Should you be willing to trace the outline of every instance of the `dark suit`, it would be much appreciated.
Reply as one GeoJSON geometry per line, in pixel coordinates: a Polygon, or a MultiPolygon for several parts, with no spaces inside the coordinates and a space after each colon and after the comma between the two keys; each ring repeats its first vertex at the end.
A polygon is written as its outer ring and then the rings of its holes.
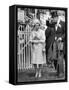
{"type": "MultiPolygon", "coordinates": [[[[46,30],[45,35],[46,35],[46,56],[47,56],[46,59],[49,55],[48,55],[48,51],[50,47],[51,46],[52,49],[51,49],[52,50],[52,53],[53,55],[52,56],[54,56],[54,55],[56,52],[53,53],[53,44],[55,40],[55,35],[56,37],[59,38],[59,37],[65,36],[65,23],[61,21],[60,21],[60,25],[62,26],[57,28],[57,31],[55,30],[55,23],[52,23],[52,24],[48,23],[48,27],[47,30],[46,30]]],[[[57,64],[56,60],[54,61],[54,65],[56,69],[57,64]]],[[[61,63],[61,61],[59,61],[59,62],[61,65],[58,65],[58,66],[61,66],[62,65],[63,66],[61,63]]],[[[65,38],[63,38],[64,43],[65,42],[65,38]]],[[[65,52],[65,50],[62,51],[65,52]]],[[[58,58],[58,57],[55,57],[58,58]]],[[[59,67],[60,70],[60,67],[59,67]]],[[[58,72],[59,72],[59,69],[58,72]]],[[[65,46],[64,46],[65,47],[65,46]]],[[[51,52],[51,51],[50,52],[51,52]]],[[[57,56],[57,55],[56,55],[57,56]]],[[[58,69],[58,68],[57,68],[58,69]]]]}
{"type": "Polygon", "coordinates": [[[64,42],[64,47],[63,52],[65,56],[65,22],[61,21],[60,20],[61,29],[59,26],[58,28],[55,35],[56,36],[59,38],[60,37],[62,37],[62,41],[64,42]]]}
{"type": "MultiPolygon", "coordinates": [[[[63,61],[64,63],[63,59],[65,54],[65,49],[62,50],[60,50],[60,54],[58,54],[59,56],[58,55],[57,68],[57,74],[59,75],[63,73],[64,73],[64,68],[63,61]]],[[[60,20],[61,29],[59,26],[56,32],[56,34],[57,38],[62,37],[62,40],[64,44],[65,42],[65,23],[61,21],[60,20]]],[[[65,44],[64,47],[65,48],[65,44]]]]}
{"type": "Polygon", "coordinates": [[[47,25],[48,27],[45,32],[46,40],[46,55],[48,58],[48,51],[50,47],[53,43],[55,38],[55,23],[51,23],[47,22],[47,25]]]}

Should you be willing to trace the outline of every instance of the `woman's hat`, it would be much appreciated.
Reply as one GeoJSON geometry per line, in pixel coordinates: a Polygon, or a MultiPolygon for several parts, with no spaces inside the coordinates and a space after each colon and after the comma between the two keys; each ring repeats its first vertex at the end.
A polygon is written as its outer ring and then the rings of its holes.
{"type": "Polygon", "coordinates": [[[65,16],[65,11],[59,10],[57,12],[58,17],[59,16],[65,16]]]}
{"type": "Polygon", "coordinates": [[[39,24],[40,26],[40,21],[37,19],[33,19],[33,23],[34,25],[39,24]]]}

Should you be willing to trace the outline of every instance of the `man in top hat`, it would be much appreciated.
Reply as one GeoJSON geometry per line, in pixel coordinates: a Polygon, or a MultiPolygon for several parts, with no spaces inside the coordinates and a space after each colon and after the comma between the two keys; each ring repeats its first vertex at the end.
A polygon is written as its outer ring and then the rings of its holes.
{"type": "MultiPolygon", "coordinates": [[[[57,58],[56,45],[55,41],[57,41],[61,36],[62,40],[64,40],[64,36],[65,36],[65,16],[64,16],[64,11],[58,11],[57,14],[58,16],[56,20],[57,20],[57,22],[52,22],[52,23],[49,23],[49,21],[48,22],[47,25],[48,27],[47,27],[47,30],[46,30],[45,35],[46,35],[46,54],[48,54],[46,55],[47,56],[47,59],[50,59],[51,58],[51,59],[56,59],[57,58]],[[49,53],[50,52],[50,54],[49,53]],[[49,57],[49,58],[48,57],[49,57]]],[[[55,63],[54,63],[55,68],[58,69],[58,68],[56,68],[57,63],[56,60],[54,60],[55,63]]],[[[57,70],[59,75],[59,71],[57,70]]],[[[60,72],[62,72],[61,70],[60,72]]],[[[62,66],[62,64],[61,65],[62,66]]],[[[60,67],[59,68],[60,69],[60,67]]],[[[63,50],[64,51],[64,50],[63,50]]],[[[60,62],[61,63],[61,62],[60,62]]],[[[60,65],[59,66],[60,66],[60,65]]]]}

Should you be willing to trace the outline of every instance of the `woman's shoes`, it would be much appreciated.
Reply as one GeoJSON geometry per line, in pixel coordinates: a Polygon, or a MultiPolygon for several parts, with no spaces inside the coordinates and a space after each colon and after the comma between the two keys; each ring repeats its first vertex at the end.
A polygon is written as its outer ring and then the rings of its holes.
{"type": "Polygon", "coordinates": [[[40,78],[41,77],[41,73],[36,72],[35,78],[36,76],[36,78],[39,77],[40,78]]]}
{"type": "Polygon", "coordinates": [[[40,78],[41,77],[41,73],[39,73],[38,77],[40,78]]]}
{"type": "Polygon", "coordinates": [[[38,73],[37,71],[35,77],[37,78],[38,77],[38,73]]]}

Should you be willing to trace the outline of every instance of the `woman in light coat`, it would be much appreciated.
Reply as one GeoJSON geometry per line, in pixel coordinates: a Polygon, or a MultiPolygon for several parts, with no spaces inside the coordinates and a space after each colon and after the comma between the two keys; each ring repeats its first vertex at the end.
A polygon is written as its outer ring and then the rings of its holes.
{"type": "Polygon", "coordinates": [[[45,38],[44,31],[40,29],[40,21],[38,19],[34,19],[34,24],[35,26],[30,36],[30,41],[32,45],[32,59],[31,63],[32,63],[34,67],[36,72],[35,77],[41,77],[41,69],[43,64],[46,63],[46,60],[43,59],[43,51],[45,42],[45,38]]]}

